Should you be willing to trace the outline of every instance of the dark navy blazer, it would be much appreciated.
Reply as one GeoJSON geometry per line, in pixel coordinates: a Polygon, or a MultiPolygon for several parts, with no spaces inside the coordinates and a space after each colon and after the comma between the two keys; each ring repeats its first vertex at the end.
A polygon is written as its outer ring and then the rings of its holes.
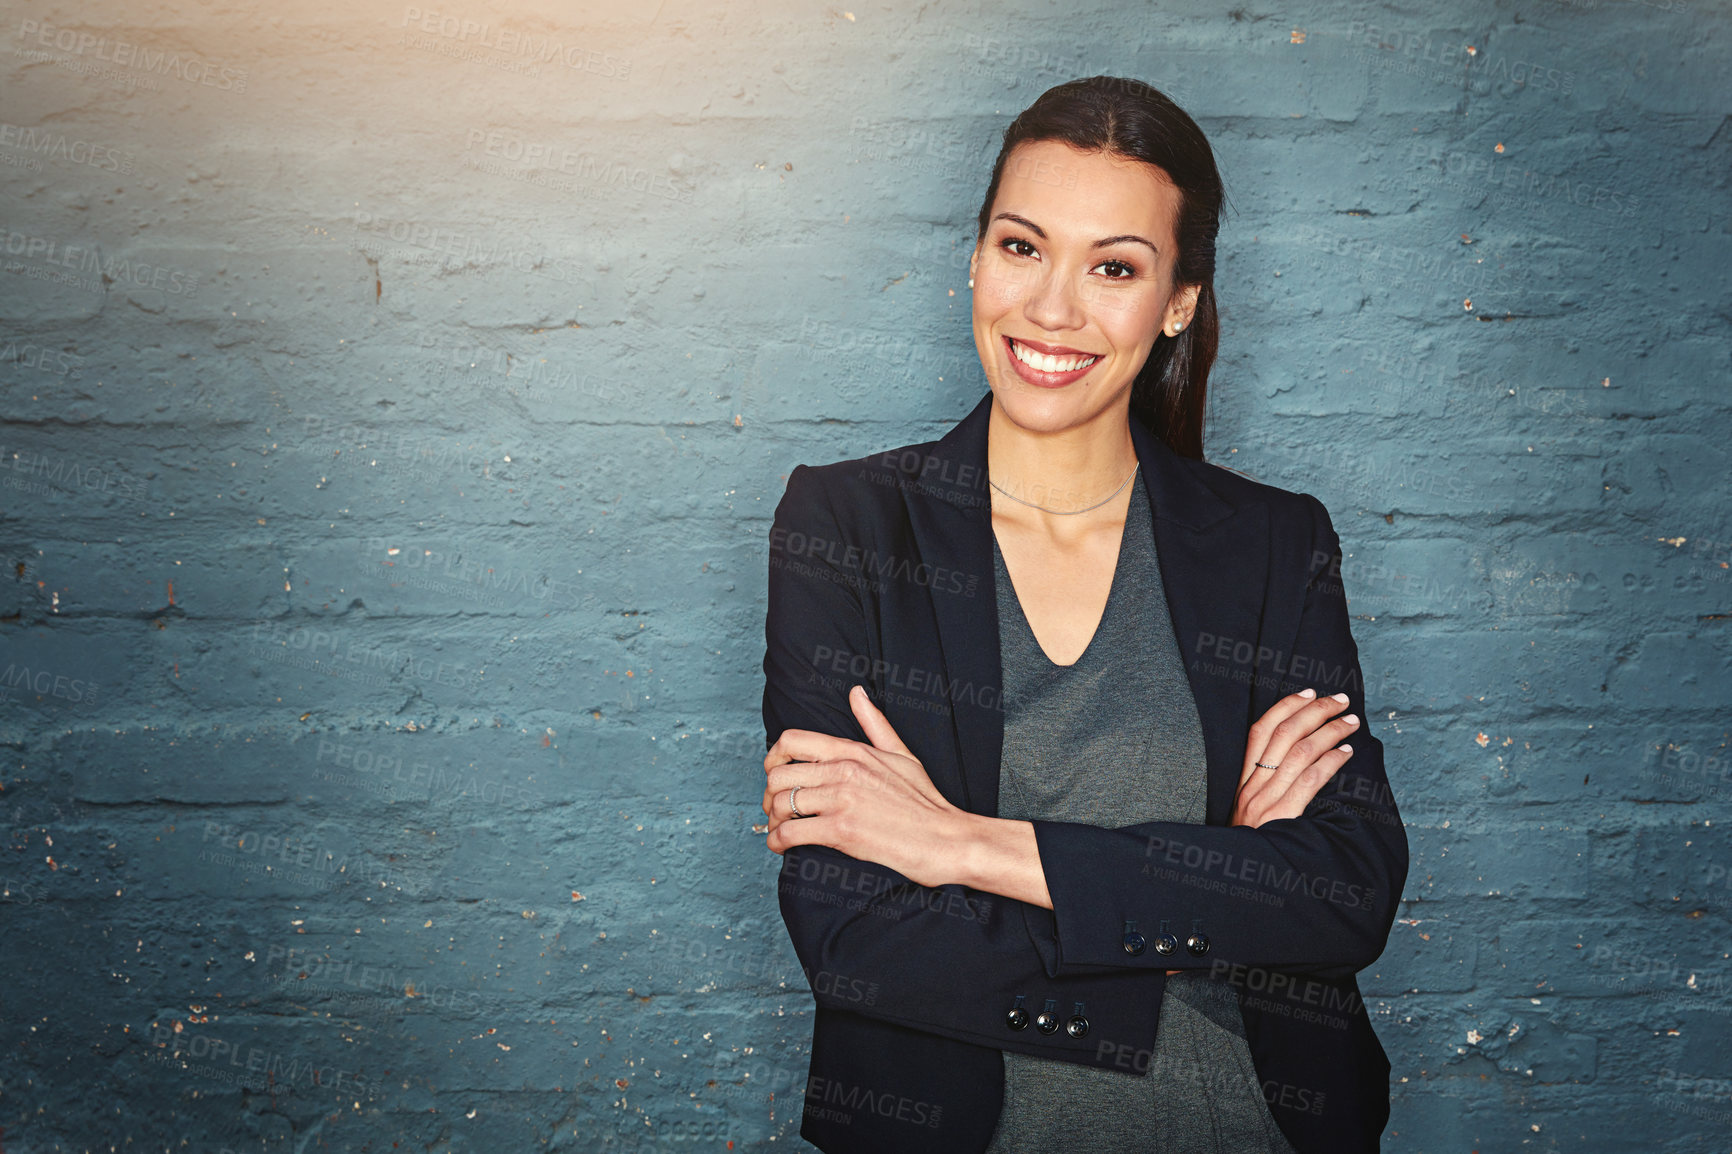
{"type": "MultiPolygon", "coordinates": [[[[798,847],[783,855],[779,906],[817,1002],[801,1135],[826,1152],[980,1152],[987,1146],[1002,1103],[1001,1048],[1144,1076],[1153,1053],[1166,969],[1201,969],[1236,985],[1261,1091],[1281,1129],[1301,1154],[1375,1151],[1389,1112],[1388,1065],[1353,978],[1382,953],[1407,873],[1408,846],[1370,721],[1340,573],[1340,543],[1322,503],[1176,454],[1133,417],[1130,430],[1151,502],[1163,585],[1203,728],[1208,765],[1206,825],[1156,821],[1116,829],[1059,821],[1033,821],[1052,910],[956,884],[930,887],[826,847],[798,847]],[[1362,724],[1349,739],[1356,752],[1301,816],[1252,828],[1229,825],[1250,726],[1277,698],[1305,687],[1347,694],[1362,724]]],[[[863,683],[948,801],[971,812],[996,816],[1003,719],[986,453],[990,394],[942,439],[819,467],[796,466],[776,511],[770,542],[763,715],[769,744],[789,727],[866,740],[846,700],[850,685],[863,683]]]]}

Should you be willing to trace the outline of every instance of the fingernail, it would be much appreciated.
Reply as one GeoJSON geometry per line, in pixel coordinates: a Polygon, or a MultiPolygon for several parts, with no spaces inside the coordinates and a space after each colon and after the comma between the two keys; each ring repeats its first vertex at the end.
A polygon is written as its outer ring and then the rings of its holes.
{"type": "Polygon", "coordinates": [[[1314,688],[1309,688],[1309,687],[1299,692],[1298,696],[1309,699],[1316,697],[1316,692],[1314,688]]]}
{"type": "Polygon", "coordinates": [[[1337,747],[1339,750],[1350,753],[1353,752],[1351,745],[1343,742],[1341,745],[1337,747]]]}
{"type": "Polygon", "coordinates": [[[1358,722],[1358,717],[1354,714],[1347,714],[1342,717],[1341,720],[1351,725],[1356,725],[1358,722]]]}
{"type": "Polygon", "coordinates": [[[1346,694],[1338,692],[1332,695],[1332,698],[1344,704],[1348,703],[1350,699],[1346,694]]]}

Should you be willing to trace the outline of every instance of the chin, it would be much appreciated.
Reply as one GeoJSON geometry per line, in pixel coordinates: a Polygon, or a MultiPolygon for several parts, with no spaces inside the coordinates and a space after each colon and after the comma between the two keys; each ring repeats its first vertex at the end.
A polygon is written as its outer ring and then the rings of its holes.
{"type": "Polygon", "coordinates": [[[1085,424],[1112,407],[1117,394],[1106,396],[1096,392],[1085,393],[1069,390],[1048,392],[1018,381],[1009,382],[1009,387],[994,386],[993,391],[998,405],[1016,425],[1037,432],[1056,432],[1085,424]]]}

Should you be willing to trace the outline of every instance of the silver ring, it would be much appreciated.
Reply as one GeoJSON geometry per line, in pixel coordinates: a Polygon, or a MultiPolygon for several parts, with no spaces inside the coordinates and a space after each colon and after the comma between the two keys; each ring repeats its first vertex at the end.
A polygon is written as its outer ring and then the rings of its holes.
{"type": "Polygon", "coordinates": [[[794,786],[790,793],[790,807],[794,818],[803,818],[813,816],[801,813],[797,808],[796,799],[798,790],[804,786],[794,786]]]}
{"type": "Polygon", "coordinates": [[[1276,771],[1279,767],[1278,765],[1271,765],[1260,762],[1253,763],[1258,767],[1276,771]]]}

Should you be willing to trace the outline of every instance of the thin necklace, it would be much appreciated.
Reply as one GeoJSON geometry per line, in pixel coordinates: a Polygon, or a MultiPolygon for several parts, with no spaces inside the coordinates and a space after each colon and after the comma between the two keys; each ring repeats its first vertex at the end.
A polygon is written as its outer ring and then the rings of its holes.
{"type": "Polygon", "coordinates": [[[1055,515],[1073,515],[1087,512],[1100,507],[1111,501],[1128,485],[1140,466],[1140,460],[1116,489],[1099,503],[1077,510],[1057,510],[1022,499],[1009,492],[995,482],[989,481],[993,488],[1013,500],[1055,515]]]}

